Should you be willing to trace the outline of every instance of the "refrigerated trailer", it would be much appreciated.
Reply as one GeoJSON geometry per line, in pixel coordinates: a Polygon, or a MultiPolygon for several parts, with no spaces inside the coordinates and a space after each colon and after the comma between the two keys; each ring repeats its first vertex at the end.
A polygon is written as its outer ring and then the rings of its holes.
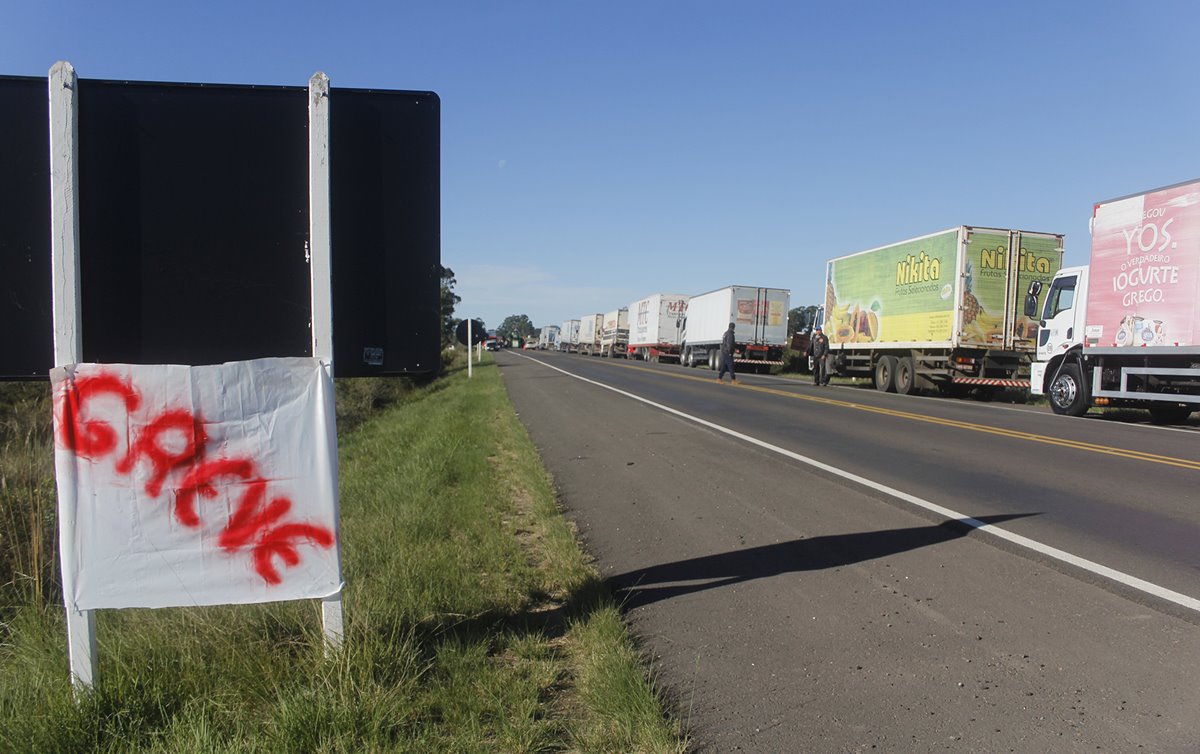
{"type": "Polygon", "coordinates": [[[683,365],[694,367],[706,365],[713,370],[717,370],[722,337],[731,322],[735,325],[734,362],[742,368],[766,372],[772,366],[783,364],[783,351],[787,343],[787,317],[790,295],[788,289],[745,286],[729,286],[690,298],[681,327],[681,355],[683,365]]]}
{"type": "Polygon", "coordinates": [[[644,361],[678,361],[680,357],[680,329],[687,307],[689,296],[681,294],[656,293],[629,304],[630,327],[629,346],[631,354],[644,361]]]}
{"type": "Polygon", "coordinates": [[[578,349],[579,342],[580,320],[576,319],[565,320],[561,325],[559,337],[556,347],[558,351],[573,352],[578,349]]]}
{"type": "Polygon", "coordinates": [[[579,338],[577,352],[588,356],[600,355],[600,340],[602,332],[604,314],[596,314],[584,315],[580,317],[579,338]]]}
{"type": "Polygon", "coordinates": [[[600,356],[612,358],[628,358],[629,325],[628,318],[628,311],[625,307],[609,312],[604,316],[602,326],[600,338],[600,356]]]}
{"type": "Polygon", "coordinates": [[[1062,265],[1063,235],[965,225],[830,260],[826,268],[825,332],[831,344],[831,363],[837,374],[868,377],[880,391],[907,393],[928,387],[947,392],[967,389],[988,393],[1004,389],[1029,387],[1029,366],[1036,343],[1037,321],[1023,314],[1024,291],[1032,281],[1049,282],[1062,265]]]}

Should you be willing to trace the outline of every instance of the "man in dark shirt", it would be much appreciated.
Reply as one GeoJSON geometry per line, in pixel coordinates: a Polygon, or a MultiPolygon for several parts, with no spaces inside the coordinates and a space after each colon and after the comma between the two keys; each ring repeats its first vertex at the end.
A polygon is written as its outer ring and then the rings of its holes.
{"type": "Polygon", "coordinates": [[[717,381],[723,383],[723,376],[727,371],[730,376],[730,380],[731,384],[737,384],[734,368],[735,330],[735,323],[731,322],[727,330],[723,335],[720,350],[720,366],[717,381]]]}
{"type": "Polygon", "coordinates": [[[809,344],[808,354],[812,359],[813,384],[819,386],[829,385],[829,376],[827,362],[830,348],[828,338],[824,334],[821,326],[816,326],[809,344]]]}

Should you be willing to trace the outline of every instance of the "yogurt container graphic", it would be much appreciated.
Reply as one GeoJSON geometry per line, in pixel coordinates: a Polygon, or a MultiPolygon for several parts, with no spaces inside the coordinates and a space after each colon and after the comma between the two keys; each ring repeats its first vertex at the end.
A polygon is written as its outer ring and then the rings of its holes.
{"type": "Polygon", "coordinates": [[[1150,320],[1138,315],[1126,315],[1121,321],[1115,337],[1115,343],[1116,347],[1161,345],[1165,343],[1165,327],[1162,320],[1150,320]]]}

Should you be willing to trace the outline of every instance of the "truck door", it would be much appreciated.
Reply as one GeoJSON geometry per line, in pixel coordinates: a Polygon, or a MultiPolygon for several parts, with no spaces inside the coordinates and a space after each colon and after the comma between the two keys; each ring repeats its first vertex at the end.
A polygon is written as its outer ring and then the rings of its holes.
{"type": "Polygon", "coordinates": [[[1012,271],[1010,276],[1009,313],[1007,328],[1010,348],[1031,351],[1035,349],[1038,339],[1038,321],[1023,314],[1023,299],[1031,282],[1037,280],[1045,288],[1050,287],[1050,282],[1061,267],[1063,248],[1063,236],[1041,233],[1013,232],[1011,263],[1012,271]]]}
{"type": "Polygon", "coordinates": [[[754,302],[751,314],[751,331],[748,338],[739,332],[738,339],[752,344],[764,342],[768,305],[766,288],[755,288],[754,293],[754,302]]]}
{"type": "Polygon", "coordinates": [[[1039,361],[1048,362],[1055,356],[1068,350],[1075,341],[1076,305],[1081,302],[1077,294],[1079,274],[1065,274],[1054,279],[1046,296],[1038,333],[1037,356],[1039,361]]]}

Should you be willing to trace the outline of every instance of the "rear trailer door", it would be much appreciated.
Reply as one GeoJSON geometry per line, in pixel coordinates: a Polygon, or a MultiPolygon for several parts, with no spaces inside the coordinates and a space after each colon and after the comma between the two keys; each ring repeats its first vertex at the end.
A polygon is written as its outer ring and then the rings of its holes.
{"type": "Polygon", "coordinates": [[[1014,239],[1013,248],[1018,250],[1012,261],[1015,268],[1009,295],[1009,310],[1011,326],[1009,332],[1011,348],[1032,352],[1036,350],[1038,335],[1038,321],[1023,314],[1024,297],[1032,281],[1040,281],[1045,291],[1062,265],[1063,249],[1063,235],[1018,231],[1013,233],[1014,239]]]}
{"type": "Polygon", "coordinates": [[[960,271],[960,343],[964,345],[1006,350],[1011,348],[1012,318],[1012,253],[1017,234],[1007,230],[979,228],[964,228],[963,261],[960,271]]]}

